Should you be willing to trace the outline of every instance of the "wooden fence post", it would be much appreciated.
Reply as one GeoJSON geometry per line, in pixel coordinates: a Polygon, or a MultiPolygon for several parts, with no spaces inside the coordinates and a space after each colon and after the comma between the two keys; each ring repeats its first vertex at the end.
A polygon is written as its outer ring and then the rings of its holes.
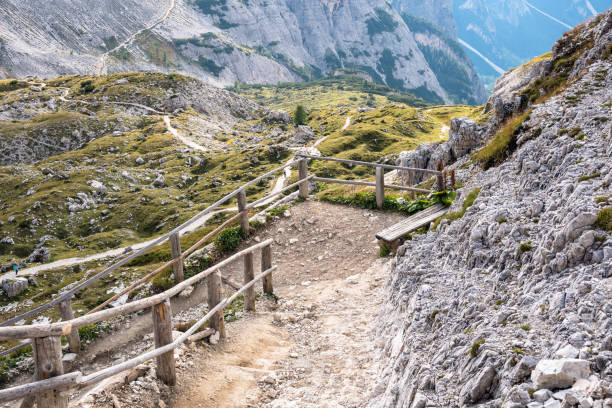
{"type": "Polygon", "coordinates": [[[455,169],[452,169],[450,173],[451,183],[451,189],[454,190],[455,190],[456,182],[456,178],[455,169]]]}
{"type": "MultiPolygon", "coordinates": [[[[170,235],[169,239],[171,246],[171,251],[173,259],[176,259],[180,257],[182,253],[181,251],[180,238],[178,233],[170,235]]],[[[184,271],[183,260],[180,261],[173,264],[173,271],[176,282],[182,282],[184,279],[184,271]]]]}
{"type": "MultiPolygon", "coordinates": [[[[74,319],[74,313],[72,308],[70,299],[67,299],[59,304],[60,315],[62,321],[69,321],[74,319]]],[[[72,331],[66,336],[68,341],[69,347],[70,352],[79,354],[80,350],[80,339],[79,334],[77,329],[72,329],[72,331]]]]}
{"type": "Polygon", "coordinates": [[[441,161],[439,161],[437,165],[437,169],[440,173],[437,177],[437,185],[438,191],[443,191],[444,189],[443,175],[442,174],[443,166],[441,161]]]}
{"type": "MultiPolygon", "coordinates": [[[[299,180],[304,180],[308,175],[308,159],[302,159],[298,161],[299,180]]],[[[309,184],[310,183],[306,182],[299,185],[299,198],[305,199],[308,198],[309,192],[309,184]]]]}
{"type": "MultiPolygon", "coordinates": [[[[44,337],[32,339],[32,346],[35,365],[35,379],[39,381],[65,374],[64,373],[62,361],[61,342],[61,337],[57,336],[53,337],[44,337]]],[[[59,390],[52,390],[41,393],[36,396],[37,408],[68,408],[68,396],[59,390]]]]}
{"type": "MultiPolygon", "coordinates": [[[[207,276],[208,294],[208,308],[211,310],[220,303],[222,296],[222,282],[221,273],[218,271],[207,276]]],[[[210,327],[218,331],[221,339],[226,339],[227,336],[224,323],[224,315],[223,310],[219,310],[210,320],[210,327]]]]}
{"type": "MultiPolygon", "coordinates": [[[[261,272],[264,272],[272,267],[272,256],[271,245],[268,245],[262,248],[261,257],[261,272]]],[[[265,294],[273,294],[273,283],[272,274],[269,274],[263,278],[263,290],[265,294]]]]}
{"type": "Polygon", "coordinates": [[[384,169],[378,165],[376,168],[376,201],[378,209],[382,209],[384,201],[384,169]]]}
{"type": "MultiPolygon", "coordinates": [[[[250,252],[244,255],[244,284],[248,283],[254,279],[254,269],[253,254],[254,253],[250,252]]],[[[244,304],[245,310],[250,311],[255,311],[255,290],[253,285],[244,292],[244,304]]]]}
{"type": "MultiPolygon", "coordinates": [[[[168,344],[172,343],[172,315],[170,302],[167,298],[166,300],[152,307],[152,313],[154,328],[154,335],[155,347],[159,348],[168,344]]],[[[167,385],[172,386],[176,384],[176,371],[174,354],[174,350],[172,350],[157,357],[157,377],[167,385]]]]}
{"type": "Polygon", "coordinates": [[[250,228],[248,212],[245,211],[246,205],[247,207],[246,191],[243,189],[239,191],[237,198],[238,202],[238,211],[241,213],[240,224],[243,232],[247,237],[250,233],[250,228]]]}

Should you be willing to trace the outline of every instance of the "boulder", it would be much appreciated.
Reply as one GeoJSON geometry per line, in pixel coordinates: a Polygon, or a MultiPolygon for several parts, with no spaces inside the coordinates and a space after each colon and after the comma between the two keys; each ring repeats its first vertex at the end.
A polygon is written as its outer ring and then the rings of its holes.
{"type": "Polygon", "coordinates": [[[16,278],[14,279],[7,279],[2,281],[2,287],[7,296],[10,298],[17,296],[27,289],[28,285],[28,280],[24,278],[16,278]]]}
{"type": "Polygon", "coordinates": [[[531,377],[536,389],[540,389],[544,388],[551,389],[559,389],[571,387],[578,379],[586,378],[591,374],[589,361],[577,359],[558,359],[556,360],[541,360],[532,372],[531,377]]]}
{"type": "Polygon", "coordinates": [[[33,263],[31,262],[36,262],[43,263],[47,262],[50,260],[51,254],[49,249],[43,246],[43,247],[36,248],[29,256],[28,258],[28,262],[33,263]]]}
{"type": "Polygon", "coordinates": [[[95,194],[102,196],[106,194],[108,190],[106,186],[102,183],[96,180],[93,180],[89,182],[90,187],[93,189],[95,194]]]}
{"type": "Polygon", "coordinates": [[[295,131],[292,136],[292,140],[295,144],[304,145],[309,142],[313,140],[315,137],[314,131],[308,126],[300,125],[295,131]]]}
{"type": "Polygon", "coordinates": [[[496,382],[497,376],[497,372],[494,367],[489,366],[482,369],[477,375],[467,382],[461,391],[460,396],[461,404],[471,404],[479,401],[489,395],[496,382]]]}
{"type": "Polygon", "coordinates": [[[153,186],[158,187],[164,187],[165,185],[165,179],[162,174],[159,174],[153,183],[153,186]]]}
{"type": "Polygon", "coordinates": [[[266,115],[265,120],[266,122],[271,123],[283,123],[288,124],[292,122],[292,119],[288,112],[281,110],[277,111],[271,111],[266,115]]]}
{"type": "Polygon", "coordinates": [[[480,129],[476,122],[467,118],[462,117],[452,119],[450,123],[449,139],[447,143],[450,149],[451,154],[454,159],[460,158],[471,151],[473,149],[479,146],[482,142],[484,132],[480,129]]]}

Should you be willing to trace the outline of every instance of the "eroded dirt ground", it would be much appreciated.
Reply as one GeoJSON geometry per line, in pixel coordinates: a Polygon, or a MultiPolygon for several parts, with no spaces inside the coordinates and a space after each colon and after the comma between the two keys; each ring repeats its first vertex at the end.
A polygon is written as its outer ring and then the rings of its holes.
{"type": "MultiPolygon", "coordinates": [[[[178,384],[170,388],[155,380],[153,367],[145,376],[129,384],[95,393],[78,405],[93,407],[178,407],[182,408],[213,407],[362,407],[366,401],[378,367],[374,351],[374,323],[382,298],[381,287],[387,275],[384,260],[378,257],[378,246],[374,236],[376,232],[401,220],[402,215],[369,211],[333,205],[310,200],[289,208],[290,216],[283,215],[244,246],[272,237],[275,241],[273,248],[273,263],[280,269],[274,274],[275,294],[279,297],[278,302],[260,296],[256,312],[243,314],[237,321],[227,323],[228,340],[214,345],[204,341],[176,350],[178,384]]],[[[243,263],[237,262],[221,272],[236,282],[241,282],[243,263]]],[[[255,256],[256,273],[261,260],[255,256]]],[[[194,313],[201,316],[202,310],[194,307],[194,313]]]]}

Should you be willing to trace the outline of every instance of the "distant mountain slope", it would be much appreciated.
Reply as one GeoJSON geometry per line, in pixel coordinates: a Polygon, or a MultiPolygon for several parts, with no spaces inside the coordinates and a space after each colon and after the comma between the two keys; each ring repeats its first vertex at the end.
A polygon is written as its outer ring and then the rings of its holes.
{"type": "Polygon", "coordinates": [[[76,73],[101,74],[135,70],[178,71],[205,79],[217,85],[227,86],[236,83],[271,83],[307,80],[324,76],[340,68],[356,68],[367,72],[373,80],[399,89],[408,90],[432,102],[447,102],[451,100],[428,65],[412,34],[398,13],[384,0],[251,0],[247,2],[235,0],[150,0],[134,1],[102,0],[92,5],[86,0],[58,0],[51,5],[33,0],[6,0],[0,4],[0,77],[33,75],[48,76],[76,73]]]}
{"type": "Polygon", "coordinates": [[[454,103],[478,105],[486,99],[486,92],[470,59],[460,44],[441,29],[428,21],[402,12],[402,17],[413,33],[420,49],[429,65],[436,75],[441,85],[454,103]]]}

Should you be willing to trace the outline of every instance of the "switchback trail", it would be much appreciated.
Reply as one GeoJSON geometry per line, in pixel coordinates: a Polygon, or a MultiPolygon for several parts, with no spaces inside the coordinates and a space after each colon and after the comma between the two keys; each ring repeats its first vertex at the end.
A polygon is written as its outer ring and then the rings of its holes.
{"type": "Polygon", "coordinates": [[[166,20],[176,5],[176,0],[171,0],[171,4],[162,17],[151,25],[147,27],[141,29],[131,35],[125,40],[121,43],[112,49],[106,52],[100,56],[97,64],[95,70],[95,75],[100,76],[104,73],[104,69],[106,65],[106,57],[111,53],[129,44],[139,35],[146,31],[154,28],[166,20]]]}

